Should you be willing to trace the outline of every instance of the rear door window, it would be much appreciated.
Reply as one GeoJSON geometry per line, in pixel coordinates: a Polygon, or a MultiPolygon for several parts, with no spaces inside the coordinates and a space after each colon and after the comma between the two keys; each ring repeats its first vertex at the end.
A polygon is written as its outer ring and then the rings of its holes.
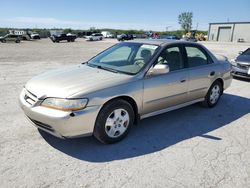
{"type": "Polygon", "coordinates": [[[188,66],[190,67],[194,67],[206,65],[209,63],[209,60],[207,56],[202,50],[197,47],[191,46],[186,46],[185,48],[187,55],[188,66]]]}

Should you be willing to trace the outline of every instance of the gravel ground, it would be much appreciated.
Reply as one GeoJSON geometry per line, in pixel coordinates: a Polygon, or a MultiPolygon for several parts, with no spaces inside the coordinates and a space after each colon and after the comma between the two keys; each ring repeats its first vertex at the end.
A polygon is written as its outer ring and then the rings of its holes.
{"type": "MultiPolygon", "coordinates": [[[[116,42],[115,40],[108,40],[97,42],[89,42],[79,39],[74,43],[63,43],[55,44],[47,39],[37,41],[28,41],[17,44],[0,44],[0,136],[0,187],[6,188],[11,187],[127,187],[242,187],[250,187],[250,82],[243,80],[233,80],[231,87],[226,90],[218,105],[212,109],[206,109],[197,104],[161,115],[143,120],[133,128],[127,138],[121,142],[113,145],[102,145],[92,137],[75,139],[62,140],[38,131],[27,121],[18,105],[18,96],[24,83],[33,76],[44,71],[70,64],[76,64],[82,62],[116,42]]],[[[238,52],[250,46],[250,44],[218,43],[203,42],[211,51],[234,58],[238,52]]]]}

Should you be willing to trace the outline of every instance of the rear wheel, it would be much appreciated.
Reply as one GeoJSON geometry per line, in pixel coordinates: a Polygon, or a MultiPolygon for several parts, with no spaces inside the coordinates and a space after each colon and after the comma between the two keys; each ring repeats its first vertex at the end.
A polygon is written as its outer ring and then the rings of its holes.
{"type": "Polygon", "coordinates": [[[5,43],[6,43],[6,40],[4,39],[0,42],[5,43]]]}
{"type": "Polygon", "coordinates": [[[110,102],[103,107],[100,112],[97,118],[94,130],[94,135],[97,139],[103,143],[108,144],[114,143],[119,141],[123,139],[128,133],[130,129],[134,122],[134,112],[132,106],[127,102],[123,100],[119,99],[120,100],[115,100],[110,102]]]}
{"type": "Polygon", "coordinates": [[[211,86],[207,93],[207,94],[204,101],[203,100],[203,105],[209,107],[214,107],[218,102],[223,92],[222,84],[217,79],[211,86]]]}

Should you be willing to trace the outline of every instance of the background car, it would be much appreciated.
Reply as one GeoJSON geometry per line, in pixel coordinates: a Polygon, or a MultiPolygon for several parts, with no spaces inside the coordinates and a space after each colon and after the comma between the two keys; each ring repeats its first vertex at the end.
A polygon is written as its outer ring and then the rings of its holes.
{"type": "Polygon", "coordinates": [[[248,48],[248,49],[244,51],[239,53],[239,54],[236,58],[231,60],[232,68],[233,69],[232,72],[233,76],[238,77],[246,78],[250,79],[250,48],[248,48]]]}
{"type": "Polygon", "coordinates": [[[102,31],[101,34],[102,34],[104,38],[114,38],[114,36],[111,32],[107,31],[102,31]]]}
{"type": "Polygon", "coordinates": [[[176,40],[180,40],[180,38],[174,35],[162,35],[161,34],[160,39],[176,40]]]}
{"type": "Polygon", "coordinates": [[[197,39],[194,37],[184,37],[179,40],[192,42],[197,42],[197,39]]]}
{"type": "Polygon", "coordinates": [[[20,43],[21,39],[20,40],[20,36],[12,34],[8,34],[3,37],[0,37],[0,41],[3,43],[9,42],[13,41],[12,42],[20,43]]]}
{"type": "Polygon", "coordinates": [[[88,36],[86,36],[86,40],[93,41],[103,40],[104,37],[103,34],[99,33],[93,33],[92,35],[88,36]]]}
{"type": "Polygon", "coordinates": [[[31,39],[40,39],[40,35],[37,33],[34,32],[30,35],[31,39]]]}
{"type": "Polygon", "coordinates": [[[120,41],[129,40],[133,40],[134,39],[133,35],[129,34],[120,34],[122,35],[117,35],[117,40],[120,41]]]}
{"type": "Polygon", "coordinates": [[[60,34],[58,35],[54,35],[50,36],[50,39],[54,42],[66,41],[69,42],[74,42],[77,37],[76,35],[72,34],[60,34]]]}

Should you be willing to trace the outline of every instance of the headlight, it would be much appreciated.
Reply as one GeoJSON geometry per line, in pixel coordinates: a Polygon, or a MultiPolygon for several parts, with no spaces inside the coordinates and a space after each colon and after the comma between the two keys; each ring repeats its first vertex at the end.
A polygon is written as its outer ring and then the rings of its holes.
{"type": "Polygon", "coordinates": [[[231,59],[230,62],[233,66],[237,66],[236,60],[235,59],[231,59]]]}
{"type": "Polygon", "coordinates": [[[43,106],[49,108],[56,109],[64,111],[74,111],[84,109],[86,107],[88,100],[89,99],[70,99],[52,98],[47,98],[42,102],[41,106],[43,106]]]}

